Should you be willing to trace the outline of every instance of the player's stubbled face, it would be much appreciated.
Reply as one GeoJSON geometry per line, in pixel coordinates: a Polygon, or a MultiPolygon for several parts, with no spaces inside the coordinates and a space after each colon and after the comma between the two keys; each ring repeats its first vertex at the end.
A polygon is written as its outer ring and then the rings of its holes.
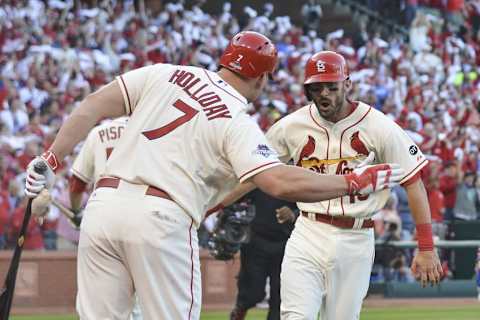
{"type": "Polygon", "coordinates": [[[343,82],[321,82],[308,85],[308,90],[321,116],[325,119],[333,122],[338,121],[337,117],[341,110],[343,106],[345,97],[345,90],[343,82]]]}

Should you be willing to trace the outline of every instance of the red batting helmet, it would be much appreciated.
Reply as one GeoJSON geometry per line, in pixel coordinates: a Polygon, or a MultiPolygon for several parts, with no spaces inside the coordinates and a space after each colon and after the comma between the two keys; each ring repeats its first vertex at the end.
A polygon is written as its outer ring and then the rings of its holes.
{"type": "Polygon", "coordinates": [[[244,31],[235,35],[231,40],[220,59],[220,65],[236,73],[249,78],[255,78],[265,73],[272,73],[274,70],[277,63],[277,50],[273,43],[266,37],[259,33],[251,31],[244,31]]]}
{"type": "Polygon", "coordinates": [[[333,51],[320,51],[313,55],[307,62],[305,69],[305,76],[304,85],[319,82],[338,82],[346,80],[349,76],[347,64],[343,56],[333,51]]]}

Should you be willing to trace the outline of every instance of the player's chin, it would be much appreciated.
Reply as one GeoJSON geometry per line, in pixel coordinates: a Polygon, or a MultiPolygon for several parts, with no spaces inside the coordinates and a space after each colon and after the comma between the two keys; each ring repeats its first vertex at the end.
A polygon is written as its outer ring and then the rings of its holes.
{"type": "Polygon", "coordinates": [[[324,118],[328,118],[333,115],[333,110],[330,108],[321,107],[317,108],[320,115],[324,118]]]}

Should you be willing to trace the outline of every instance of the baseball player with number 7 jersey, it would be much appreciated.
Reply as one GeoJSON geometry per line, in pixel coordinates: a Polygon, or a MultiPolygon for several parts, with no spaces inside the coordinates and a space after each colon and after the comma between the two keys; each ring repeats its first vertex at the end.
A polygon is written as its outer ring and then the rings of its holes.
{"type": "Polygon", "coordinates": [[[130,115],[129,122],[108,160],[105,173],[97,182],[84,211],[78,253],[78,281],[77,310],[82,320],[127,319],[132,309],[134,291],[138,296],[144,319],[151,320],[200,319],[201,284],[197,229],[206,211],[233,188],[237,182],[251,182],[268,194],[288,200],[316,202],[346,195],[365,195],[397,184],[404,171],[395,164],[372,165],[343,176],[316,174],[302,168],[287,166],[280,162],[258,126],[245,112],[248,102],[256,99],[262,91],[277,63],[277,50],[268,38],[255,32],[241,32],[233,37],[220,59],[220,71],[212,72],[197,67],[162,64],[152,65],[127,72],[83,100],[62,126],[49,151],[31,161],[27,170],[26,193],[33,198],[44,188],[50,186],[60,162],[100,119],[130,115]],[[33,170],[36,163],[43,163],[49,167],[44,175],[33,170]]]}
{"type": "MultiPolygon", "coordinates": [[[[425,190],[418,173],[427,163],[425,156],[402,129],[382,113],[361,102],[348,101],[347,93],[351,86],[346,63],[342,56],[332,51],[322,51],[314,55],[308,60],[305,71],[305,92],[311,103],[278,121],[267,133],[267,138],[279,155],[279,159],[286,161],[293,159],[296,165],[318,173],[344,175],[353,171],[362,161],[393,162],[400,164],[406,173],[400,182],[406,189],[419,237],[419,251],[414,259],[412,267],[414,272],[421,280],[423,285],[428,281],[437,284],[442,271],[438,258],[433,250],[429,208],[425,190]]],[[[281,276],[281,309],[282,319],[316,319],[319,312],[322,320],[353,320],[359,318],[362,302],[368,290],[371,269],[374,257],[374,239],[372,215],[383,207],[389,196],[389,189],[368,195],[352,195],[315,203],[297,202],[301,214],[286,247],[281,276]]]]}

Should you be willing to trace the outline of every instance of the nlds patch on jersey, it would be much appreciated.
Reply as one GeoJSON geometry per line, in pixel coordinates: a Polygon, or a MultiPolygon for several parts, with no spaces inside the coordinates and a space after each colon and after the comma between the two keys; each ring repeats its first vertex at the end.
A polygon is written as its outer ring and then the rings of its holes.
{"type": "Polygon", "coordinates": [[[412,155],[416,155],[418,152],[418,147],[415,145],[411,145],[409,148],[409,153],[412,155]]]}
{"type": "Polygon", "coordinates": [[[276,154],[276,152],[268,147],[268,146],[264,144],[261,144],[257,146],[257,148],[251,153],[254,154],[261,155],[267,158],[271,156],[276,154]]]}

